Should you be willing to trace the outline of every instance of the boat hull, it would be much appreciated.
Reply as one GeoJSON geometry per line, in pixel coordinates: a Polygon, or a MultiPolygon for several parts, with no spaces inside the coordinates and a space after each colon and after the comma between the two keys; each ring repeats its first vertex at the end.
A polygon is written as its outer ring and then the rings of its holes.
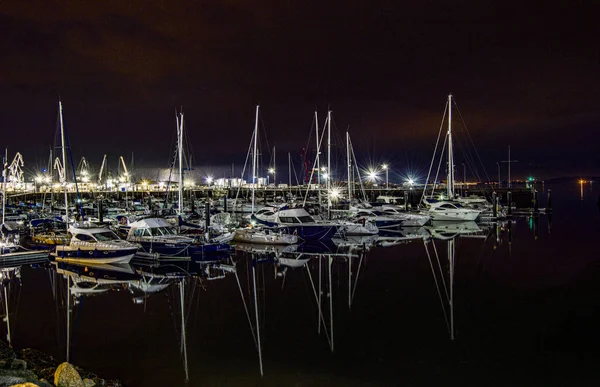
{"type": "Polygon", "coordinates": [[[195,244],[191,245],[183,243],[164,243],[142,242],[135,242],[141,245],[140,251],[166,257],[188,257],[194,260],[201,260],[205,254],[226,252],[231,250],[230,245],[225,243],[205,244],[195,244]]]}
{"type": "Polygon", "coordinates": [[[132,259],[138,248],[132,248],[117,250],[113,250],[83,249],[79,248],[75,249],[68,246],[57,246],[56,251],[50,254],[58,261],[71,262],[90,264],[100,264],[123,263],[128,263],[132,259]]]}
{"type": "Polygon", "coordinates": [[[268,245],[270,244],[275,245],[286,245],[298,243],[298,237],[295,235],[284,234],[274,233],[266,233],[262,231],[244,230],[237,230],[234,237],[234,241],[238,242],[247,243],[254,243],[268,245]]]}
{"type": "Polygon", "coordinates": [[[474,221],[479,217],[479,212],[459,212],[449,211],[442,213],[434,213],[430,214],[432,217],[432,221],[474,221]]]}

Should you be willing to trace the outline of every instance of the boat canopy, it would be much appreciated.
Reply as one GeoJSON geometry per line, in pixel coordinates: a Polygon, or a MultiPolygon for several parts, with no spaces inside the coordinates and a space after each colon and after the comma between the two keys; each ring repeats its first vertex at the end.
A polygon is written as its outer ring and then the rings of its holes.
{"type": "Polygon", "coordinates": [[[163,218],[145,218],[132,223],[129,225],[131,229],[138,228],[146,228],[171,227],[175,227],[169,222],[163,218]]]}

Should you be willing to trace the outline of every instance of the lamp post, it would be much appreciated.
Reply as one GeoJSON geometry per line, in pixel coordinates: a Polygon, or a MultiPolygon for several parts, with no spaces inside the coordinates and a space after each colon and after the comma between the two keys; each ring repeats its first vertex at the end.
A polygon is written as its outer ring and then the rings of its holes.
{"type": "Polygon", "coordinates": [[[499,188],[501,183],[500,172],[500,164],[501,163],[497,162],[498,174],[498,186],[499,188]]]}
{"type": "Polygon", "coordinates": [[[367,175],[369,180],[371,180],[374,184],[377,180],[377,175],[376,171],[372,170],[370,170],[367,175]]]}
{"type": "Polygon", "coordinates": [[[387,164],[383,164],[382,167],[385,171],[386,175],[386,189],[390,188],[389,187],[389,183],[388,176],[389,168],[387,164]]]}
{"type": "Polygon", "coordinates": [[[269,168],[268,172],[270,173],[268,174],[273,174],[273,179],[275,186],[276,184],[276,172],[275,168],[269,168]]]}
{"type": "Polygon", "coordinates": [[[34,180],[34,193],[36,193],[38,188],[37,185],[43,181],[43,177],[41,176],[37,176],[34,180]]]}

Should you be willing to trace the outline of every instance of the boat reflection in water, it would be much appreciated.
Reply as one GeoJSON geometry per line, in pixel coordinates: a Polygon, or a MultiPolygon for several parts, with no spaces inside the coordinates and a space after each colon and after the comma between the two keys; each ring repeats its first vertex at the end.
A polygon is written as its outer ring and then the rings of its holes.
{"type": "Polygon", "coordinates": [[[451,341],[455,339],[454,310],[454,285],[456,250],[456,244],[463,238],[481,238],[484,243],[488,234],[486,229],[471,221],[465,222],[434,222],[425,228],[429,233],[431,237],[423,239],[425,249],[447,327],[451,341]],[[435,244],[441,241],[446,245],[446,262],[441,259],[435,244]]]}
{"type": "MultiPolygon", "coordinates": [[[[71,361],[72,315],[75,308],[80,305],[85,297],[98,296],[111,291],[128,291],[135,305],[145,305],[147,298],[165,290],[170,287],[177,287],[176,296],[179,300],[179,308],[180,350],[184,367],[185,381],[189,380],[186,327],[186,306],[192,304],[194,292],[187,292],[193,295],[186,298],[186,288],[191,289],[197,287],[199,282],[225,278],[227,273],[234,271],[230,256],[225,254],[220,261],[215,259],[210,262],[182,261],[172,261],[162,264],[156,262],[140,261],[134,261],[130,264],[112,264],[80,265],[63,262],[53,262],[55,273],[66,279],[66,291],[64,297],[66,301],[66,361],[71,361]]],[[[58,282],[55,277],[54,285],[55,289],[58,282]]]]}
{"type": "Polygon", "coordinates": [[[0,297],[2,301],[2,309],[0,313],[4,313],[3,320],[6,324],[6,336],[7,342],[12,348],[11,323],[11,316],[10,305],[12,304],[11,297],[12,293],[14,293],[14,288],[21,288],[21,266],[9,266],[0,268],[0,297]]]}
{"type": "Polygon", "coordinates": [[[260,375],[264,375],[263,354],[261,335],[261,327],[263,326],[264,312],[261,308],[266,289],[259,289],[266,283],[261,277],[272,265],[275,278],[281,281],[280,291],[285,289],[286,279],[289,275],[298,276],[305,275],[310,284],[309,293],[316,306],[316,331],[317,335],[325,334],[328,346],[331,352],[335,351],[334,330],[334,292],[333,281],[334,277],[347,278],[347,296],[348,308],[351,308],[356,290],[359,275],[364,264],[367,252],[375,245],[376,236],[354,237],[350,239],[335,239],[326,243],[305,243],[287,248],[275,248],[271,246],[251,245],[253,246],[235,245],[241,257],[245,258],[249,266],[252,285],[250,294],[245,295],[240,284],[237,270],[235,274],[239,291],[257,351],[260,375]],[[254,311],[250,312],[249,304],[253,304],[254,311]]]}

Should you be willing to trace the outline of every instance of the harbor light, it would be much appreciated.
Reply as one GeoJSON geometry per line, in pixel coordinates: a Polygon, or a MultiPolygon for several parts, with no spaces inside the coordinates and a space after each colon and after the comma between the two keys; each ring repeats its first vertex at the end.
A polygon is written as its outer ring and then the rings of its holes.
{"type": "Polygon", "coordinates": [[[43,177],[41,176],[37,176],[35,179],[36,182],[39,183],[43,181],[43,177]]]}
{"type": "Polygon", "coordinates": [[[372,170],[370,170],[367,175],[369,179],[373,181],[373,182],[377,180],[377,175],[376,171],[372,170]]]}
{"type": "Polygon", "coordinates": [[[328,173],[324,173],[322,176],[323,179],[327,180],[329,178],[329,174],[328,173]]]}
{"type": "Polygon", "coordinates": [[[334,201],[336,201],[340,196],[340,190],[337,188],[332,188],[330,191],[329,195],[331,200],[334,201]]]}
{"type": "Polygon", "coordinates": [[[415,185],[413,184],[415,183],[413,179],[409,177],[407,181],[407,183],[411,186],[415,185]]]}
{"type": "Polygon", "coordinates": [[[382,168],[385,172],[386,178],[386,189],[389,188],[389,168],[388,164],[384,163],[382,166],[382,168]]]}
{"type": "Polygon", "coordinates": [[[273,168],[269,168],[268,172],[271,174],[274,174],[275,173],[275,169],[273,168]]]}
{"type": "Polygon", "coordinates": [[[208,176],[206,179],[206,183],[209,185],[212,184],[212,183],[214,179],[212,176],[208,176]]]}

